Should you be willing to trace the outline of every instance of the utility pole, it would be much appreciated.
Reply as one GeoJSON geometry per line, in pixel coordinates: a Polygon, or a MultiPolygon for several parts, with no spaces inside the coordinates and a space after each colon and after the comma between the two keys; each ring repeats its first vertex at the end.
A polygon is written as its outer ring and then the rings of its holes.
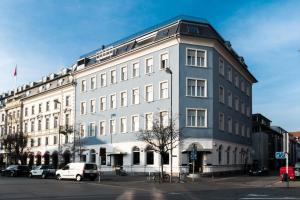
{"type": "Polygon", "coordinates": [[[286,156],[285,154],[286,158],[286,172],[287,176],[286,187],[289,188],[289,177],[288,172],[289,158],[289,134],[290,133],[286,132],[286,156]]]}

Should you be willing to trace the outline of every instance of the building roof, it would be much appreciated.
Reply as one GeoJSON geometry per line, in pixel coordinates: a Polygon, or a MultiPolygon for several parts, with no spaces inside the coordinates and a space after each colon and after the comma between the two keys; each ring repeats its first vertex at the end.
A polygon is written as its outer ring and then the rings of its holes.
{"type": "Polygon", "coordinates": [[[296,132],[289,132],[289,134],[295,137],[300,137],[300,131],[296,132]]]}

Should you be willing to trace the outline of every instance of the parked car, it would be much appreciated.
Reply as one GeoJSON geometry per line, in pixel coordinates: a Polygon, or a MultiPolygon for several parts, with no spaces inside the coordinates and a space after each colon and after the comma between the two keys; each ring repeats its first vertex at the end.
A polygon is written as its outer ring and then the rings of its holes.
{"type": "MultiPolygon", "coordinates": [[[[295,168],[291,166],[289,166],[288,169],[288,176],[289,180],[295,180],[295,168]]],[[[281,181],[286,181],[287,178],[285,174],[286,174],[286,167],[284,166],[282,167],[280,167],[280,177],[281,181]]]]}
{"type": "Polygon", "coordinates": [[[295,178],[299,178],[300,176],[300,162],[297,162],[294,167],[295,173],[295,178]]]}
{"type": "Polygon", "coordinates": [[[56,177],[58,180],[65,179],[74,179],[78,181],[80,181],[84,179],[94,180],[97,178],[98,174],[97,165],[92,163],[70,163],[66,165],[63,168],[56,171],[56,177]]]}
{"type": "Polygon", "coordinates": [[[9,166],[5,169],[1,171],[1,175],[4,176],[9,176],[13,177],[18,176],[28,176],[29,172],[29,167],[25,165],[11,165],[9,166]]]}
{"type": "Polygon", "coordinates": [[[40,165],[35,167],[30,171],[29,176],[30,178],[35,177],[35,176],[40,177],[44,179],[46,179],[48,177],[55,177],[56,173],[55,175],[56,170],[57,169],[55,169],[50,165],[40,165]]]}
{"type": "Polygon", "coordinates": [[[269,170],[265,167],[260,167],[262,168],[256,167],[257,168],[253,167],[248,171],[248,174],[251,176],[264,176],[269,174],[269,170]]]}

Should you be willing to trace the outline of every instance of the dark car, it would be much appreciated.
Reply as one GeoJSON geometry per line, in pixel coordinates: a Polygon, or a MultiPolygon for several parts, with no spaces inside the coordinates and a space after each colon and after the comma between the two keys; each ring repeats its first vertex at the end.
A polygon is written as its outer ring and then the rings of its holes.
{"type": "Polygon", "coordinates": [[[56,168],[55,170],[54,167],[50,165],[39,165],[41,166],[37,166],[30,171],[29,176],[30,178],[34,177],[34,176],[43,178],[44,179],[48,177],[55,177],[56,168]]]}
{"type": "Polygon", "coordinates": [[[248,173],[250,176],[264,176],[268,175],[269,172],[267,168],[263,167],[254,167],[250,168],[250,169],[248,173]]]}
{"type": "Polygon", "coordinates": [[[11,165],[9,166],[5,169],[1,171],[1,175],[4,176],[9,176],[13,177],[18,176],[28,176],[29,172],[30,171],[28,166],[24,165],[11,165]]]}

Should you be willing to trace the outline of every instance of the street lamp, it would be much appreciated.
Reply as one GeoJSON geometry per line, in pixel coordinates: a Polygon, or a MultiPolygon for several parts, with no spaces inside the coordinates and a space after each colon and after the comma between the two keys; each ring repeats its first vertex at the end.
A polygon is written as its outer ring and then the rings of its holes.
{"type": "Polygon", "coordinates": [[[170,74],[171,78],[171,83],[170,81],[171,88],[171,92],[170,97],[171,95],[170,104],[170,123],[171,135],[171,139],[170,146],[171,144],[170,151],[171,158],[170,163],[170,182],[172,182],[173,168],[173,124],[172,124],[173,122],[172,115],[173,117],[172,110],[173,112],[172,107],[172,102],[173,98],[172,94],[173,86],[172,84],[173,80],[173,74],[172,70],[168,67],[166,67],[165,70],[166,73],[170,74]]]}

